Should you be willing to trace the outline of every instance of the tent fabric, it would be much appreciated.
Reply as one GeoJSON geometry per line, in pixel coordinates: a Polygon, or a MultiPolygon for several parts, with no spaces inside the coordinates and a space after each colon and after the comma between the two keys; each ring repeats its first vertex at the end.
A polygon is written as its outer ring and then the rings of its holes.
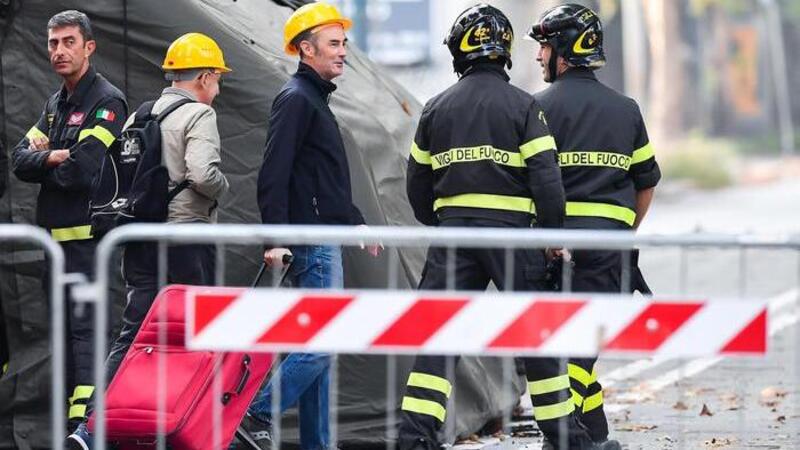
{"type": "MultiPolygon", "coordinates": [[[[164,50],[178,35],[195,30],[217,39],[233,72],[228,75],[220,97],[215,102],[223,147],[222,168],[232,187],[220,203],[220,221],[230,223],[257,223],[256,183],[266,141],[268,113],[275,95],[296,69],[298,61],[282,54],[282,25],[300,1],[238,0],[98,0],[90,2],[71,0],[0,0],[0,120],[1,138],[8,152],[38,117],[45,100],[60,84],[49,67],[46,45],[46,24],[49,17],[61,10],[79,8],[92,19],[98,50],[92,61],[96,68],[127,95],[131,109],[157,96],[166,83],[160,70],[164,50]]],[[[405,171],[409,147],[422,106],[409,93],[356,49],[351,49],[345,75],[335,81],[339,87],[330,102],[341,128],[350,163],[354,198],[369,224],[410,226],[416,224],[405,194],[405,171]]],[[[7,245],[0,250],[0,298],[11,344],[11,373],[0,380],[0,448],[48,448],[49,371],[48,308],[40,283],[45,264],[41,250],[7,245]]],[[[339,360],[338,434],[343,446],[368,446],[382,443],[386,434],[387,398],[393,398],[394,419],[413,358],[388,357],[344,355],[339,360]],[[387,375],[387,367],[394,367],[393,376],[387,375]]],[[[513,407],[525,384],[514,378],[512,394],[501,394],[502,372],[499,361],[489,358],[463,358],[456,371],[457,383],[443,439],[469,434],[513,407]]],[[[346,286],[366,288],[386,287],[389,278],[388,259],[393,253],[399,256],[398,287],[415,287],[424,261],[424,248],[387,252],[376,261],[356,249],[345,251],[346,286]]],[[[33,223],[37,186],[20,182],[11,176],[6,194],[0,200],[0,222],[33,223]]],[[[225,248],[225,280],[227,285],[247,285],[255,273],[261,249],[231,246],[225,248]]],[[[282,437],[293,443],[297,439],[295,414],[286,414],[282,437]]],[[[123,305],[123,296],[113,296],[116,315],[123,305]]]]}

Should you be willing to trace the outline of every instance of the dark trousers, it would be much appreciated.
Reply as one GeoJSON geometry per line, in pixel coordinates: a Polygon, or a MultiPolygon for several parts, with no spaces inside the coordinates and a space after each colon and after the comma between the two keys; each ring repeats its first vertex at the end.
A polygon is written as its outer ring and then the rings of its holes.
{"type": "MultiPolygon", "coordinates": [[[[602,387],[597,378],[595,370],[596,358],[574,358],[569,361],[568,369],[572,388],[575,392],[576,412],[581,423],[587,427],[593,440],[597,442],[605,441],[609,433],[608,423],[603,407],[603,398],[602,387]]],[[[572,279],[572,292],[621,293],[622,257],[620,251],[582,250],[573,251],[574,269],[572,279]]]]}
{"type": "MultiPolygon", "coordinates": [[[[419,288],[423,290],[443,290],[449,287],[459,290],[484,291],[491,280],[501,290],[518,290],[541,291],[549,290],[545,278],[546,267],[544,253],[539,250],[515,250],[513,256],[514,268],[506,267],[506,249],[458,249],[452,262],[454,269],[448,270],[448,249],[430,247],[419,288]],[[507,285],[509,270],[513,276],[511,284],[507,285]],[[452,274],[454,278],[448,286],[448,274],[452,274]]],[[[399,433],[399,450],[441,449],[436,435],[445,422],[447,402],[452,389],[451,379],[459,357],[450,358],[452,365],[448,371],[448,357],[423,355],[417,357],[408,380],[406,391],[401,408],[401,423],[399,433]]],[[[556,358],[525,358],[524,362],[529,385],[535,393],[532,397],[535,417],[540,428],[548,439],[557,445],[564,440],[571,449],[588,447],[589,437],[578,425],[574,415],[574,404],[571,397],[569,379],[556,358]],[[567,430],[567,436],[563,435],[562,430],[567,430]]],[[[462,219],[443,222],[440,226],[473,227],[510,227],[506,224],[486,220],[462,219]]]]}
{"type": "MultiPolygon", "coordinates": [[[[71,423],[79,423],[85,416],[87,403],[94,390],[93,384],[94,324],[94,306],[89,303],[78,303],[73,299],[71,289],[65,290],[67,329],[66,359],[67,363],[66,377],[67,396],[69,401],[68,418],[71,423]]],[[[96,241],[90,240],[61,242],[65,257],[65,268],[67,273],[79,273],[85,275],[90,281],[93,277],[94,272],[96,241]]],[[[49,276],[46,284],[49,285],[49,276]]]]}
{"type": "MultiPolygon", "coordinates": [[[[127,304],[123,312],[120,335],[112,342],[106,362],[106,381],[111,382],[140,328],[159,290],[158,246],[154,243],[130,243],[124,248],[122,269],[127,289],[127,304]]],[[[215,280],[215,260],[216,254],[214,245],[191,245],[169,246],[167,252],[166,283],[171,284],[202,285],[213,285],[215,280]]]]}
{"type": "Polygon", "coordinates": [[[7,340],[5,321],[4,314],[2,308],[0,308],[0,378],[6,373],[7,369],[7,365],[9,360],[8,339],[7,340]]]}

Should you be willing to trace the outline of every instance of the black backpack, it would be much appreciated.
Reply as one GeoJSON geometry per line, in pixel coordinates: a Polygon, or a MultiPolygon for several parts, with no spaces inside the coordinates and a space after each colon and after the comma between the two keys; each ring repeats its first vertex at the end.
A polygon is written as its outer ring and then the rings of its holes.
{"type": "Polygon", "coordinates": [[[90,216],[93,236],[101,237],[116,226],[136,222],[158,223],[167,221],[169,203],[181,192],[189,186],[189,180],[184,180],[171,190],[169,188],[169,175],[166,167],[162,166],[161,132],[160,124],[168,115],[184,105],[194,101],[184,98],[172,104],[156,116],[152,112],[155,101],[146,102],[137,109],[134,122],[130,125],[107,151],[98,176],[95,181],[90,206],[90,216]]]}

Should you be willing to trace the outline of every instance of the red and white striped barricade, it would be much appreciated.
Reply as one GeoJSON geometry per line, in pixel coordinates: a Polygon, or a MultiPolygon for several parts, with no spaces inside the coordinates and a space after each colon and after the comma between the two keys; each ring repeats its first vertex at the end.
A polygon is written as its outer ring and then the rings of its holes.
{"type": "Polygon", "coordinates": [[[655,298],[651,300],[626,296],[527,293],[387,291],[314,291],[270,289],[196,288],[188,293],[187,347],[198,350],[286,352],[296,350],[333,353],[520,355],[541,356],[589,356],[593,355],[683,357],[718,355],[763,355],[767,349],[767,302],[755,300],[655,298]]]}

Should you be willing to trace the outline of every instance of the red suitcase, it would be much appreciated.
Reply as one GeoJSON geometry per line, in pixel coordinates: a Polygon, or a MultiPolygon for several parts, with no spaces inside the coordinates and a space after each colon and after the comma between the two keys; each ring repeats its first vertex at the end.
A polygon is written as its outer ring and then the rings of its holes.
{"type": "MultiPolygon", "coordinates": [[[[168,286],[159,293],[132,345],[108,389],[106,398],[107,420],[107,441],[117,444],[119,450],[155,448],[158,414],[157,384],[159,360],[166,361],[167,379],[163,430],[170,448],[177,450],[227,449],[248,407],[267,375],[273,360],[272,355],[255,353],[234,353],[190,352],[185,347],[185,308],[187,286],[168,286]],[[166,328],[166,345],[159,345],[159,326],[162,322],[166,328]],[[214,432],[216,411],[219,415],[217,421],[218,432],[214,432]]],[[[94,430],[94,416],[89,421],[89,429],[94,430]]]]}

